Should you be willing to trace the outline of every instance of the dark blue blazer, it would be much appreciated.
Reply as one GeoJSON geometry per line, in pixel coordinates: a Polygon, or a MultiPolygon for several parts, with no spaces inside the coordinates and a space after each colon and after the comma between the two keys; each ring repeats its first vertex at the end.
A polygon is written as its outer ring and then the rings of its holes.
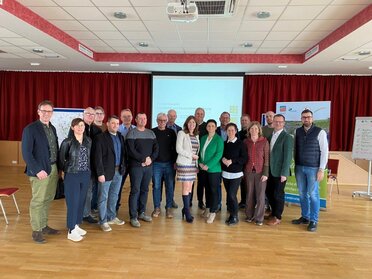
{"type": "MultiPolygon", "coordinates": [[[[48,140],[44,130],[43,125],[39,119],[24,128],[22,136],[22,152],[23,158],[26,163],[25,173],[29,176],[35,177],[37,173],[43,170],[49,175],[51,172],[51,166],[49,146],[48,140]]],[[[56,130],[54,126],[50,122],[49,124],[56,138],[56,145],[58,148],[58,140],[56,130]]],[[[58,149],[57,152],[58,155],[58,149]]],[[[58,157],[57,160],[58,163],[58,157]]]]}

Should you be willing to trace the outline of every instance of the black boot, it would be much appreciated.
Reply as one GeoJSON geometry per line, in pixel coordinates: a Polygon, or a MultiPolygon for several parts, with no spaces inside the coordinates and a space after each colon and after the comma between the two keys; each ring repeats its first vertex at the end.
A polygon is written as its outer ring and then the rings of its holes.
{"type": "Polygon", "coordinates": [[[182,196],[183,200],[184,208],[182,210],[182,218],[186,217],[186,222],[191,223],[193,222],[193,216],[191,216],[190,209],[189,204],[190,206],[190,195],[184,195],[182,196]]]}

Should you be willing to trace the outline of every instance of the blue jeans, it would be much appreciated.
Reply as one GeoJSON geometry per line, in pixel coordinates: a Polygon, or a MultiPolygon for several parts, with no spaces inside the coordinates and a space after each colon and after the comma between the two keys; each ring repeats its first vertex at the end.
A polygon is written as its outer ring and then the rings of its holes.
{"type": "Polygon", "coordinates": [[[301,216],[306,219],[314,222],[318,222],[319,211],[320,207],[319,184],[317,180],[317,173],[320,168],[314,167],[309,167],[296,165],[295,170],[296,179],[299,192],[300,201],[301,207],[301,216]]]}
{"type": "Polygon", "coordinates": [[[153,184],[153,198],[154,208],[160,208],[161,200],[161,196],[162,180],[163,176],[164,178],[166,193],[166,204],[165,208],[170,208],[172,207],[174,192],[173,186],[174,182],[174,176],[173,163],[169,162],[153,162],[153,174],[152,178],[153,184]]]}
{"type": "Polygon", "coordinates": [[[146,207],[148,194],[148,189],[149,185],[152,175],[152,166],[145,167],[131,167],[129,171],[130,178],[131,184],[131,188],[129,196],[129,213],[131,219],[135,219],[138,217],[138,213],[143,213],[146,211],[146,207]]]}
{"type": "Polygon", "coordinates": [[[121,184],[122,176],[118,171],[115,171],[114,178],[110,181],[106,181],[103,183],[98,182],[98,201],[99,219],[99,223],[102,224],[109,221],[113,220],[116,216],[116,204],[118,199],[118,195],[121,184]]]}
{"type": "Polygon", "coordinates": [[[73,230],[76,224],[82,224],[84,205],[88,188],[90,182],[91,174],[89,170],[85,172],[71,173],[66,173],[64,179],[65,200],[67,207],[67,225],[68,229],[73,230]]]}

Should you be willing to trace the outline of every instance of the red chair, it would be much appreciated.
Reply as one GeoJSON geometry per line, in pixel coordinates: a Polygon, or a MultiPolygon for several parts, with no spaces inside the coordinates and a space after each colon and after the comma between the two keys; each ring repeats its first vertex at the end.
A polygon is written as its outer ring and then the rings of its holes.
{"type": "Polygon", "coordinates": [[[3,206],[3,204],[1,200],[2,197],[7,197],[12,196],[13,198],[14,203],[16,207],[18,214],[20,214],[20,213],[17,202],[16,203],[15,193],[20,189],[18,188],[1,188],[0,191],[0,204],[5,220],[7,225],[9,224],[8,221],[5,210],[3,206]]]}
{"type": "Polygon", "coordinates": [[[339,193],[339,187],[337,177],[338,172],[339,160],[337,159],[328,159],[328,180],[331,180],[330,196],[331,196],[334,182],[336,182],[338,195],[339,193]]]}

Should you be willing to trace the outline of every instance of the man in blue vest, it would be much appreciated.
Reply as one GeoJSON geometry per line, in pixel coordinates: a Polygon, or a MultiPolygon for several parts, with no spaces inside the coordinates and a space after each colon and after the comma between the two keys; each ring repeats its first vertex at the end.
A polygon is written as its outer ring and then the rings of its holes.
{"type": "Polygon", "coordinates": [[[301,119],[303,126],[295,130],[295,174],[299,192],[301,208],[301,217],[298,219],[292,220],[292,224],[308,224],[307,230],[313,232],[317,230],[317,226],[320,206],[319,183],[324,177],[324,170],[326,166],[328,158],[328,145],[326,132],[313,124],[313,114],[311,110],[305,109],[301,114],[301,119]]]}

